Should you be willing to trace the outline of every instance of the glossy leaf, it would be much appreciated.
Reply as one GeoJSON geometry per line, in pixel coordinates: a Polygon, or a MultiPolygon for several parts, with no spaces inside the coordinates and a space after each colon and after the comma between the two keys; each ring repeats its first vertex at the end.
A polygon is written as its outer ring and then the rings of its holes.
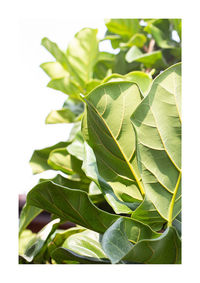
{"type": "Polygon", "coordinates": [[[59,247],[61,247],[67,238],[72,235],[80,232],[85,231],[85,228],[81,227],[73,227],[66,230],[57,230],[56,229],[54,237],[53,235],[52,238],[49,244],[48,245],[48,250],[50,254],[56,249],[59,247]]]}
{"type": "Polygon", "coordinates": [[[49,157],[50,152],[55,149],[64,147],[70,144],[68,143],[70,142],[60,142],[52,146],[38,150],[36,150],[34,151],[30,160],[30,165],[32,169],[33,173],[33,174],[37,174],[43,172],[43,171],[52,169],[47,162],[47,161],[49,157]]]}
{"type": "Polygon", "coordinates": [[[142,48],[146,42],[147,40],[146,36],[144,34],[140,33],[137,33],[135,34],[130,38],[128,42],[124,43],[120,43],[120,47],[129,47],[136,46],[140,48],[142,48]]]}
{"type": "Polygon", "coordinates": [[[28,244],[29,244],[34,241],[34,240],[36,236],[36,235],[34,232],[33,234],[31,230],[25,229],[27,230],[22,231],[22,233],[20,233],[19,237],[19,241],[18,252],[20,256],[24,256],[23,255],[27,248],[28,244]]]}
{"type": "Polygon", "coordinates": [[[74,252],[80,255],[85,256],[91,257],[99,259],[103,258],[107,258],[100,244],[100,235],[97,233],[93,231],[89,230],[84,230],[84,231],[77,233],[73,234],[66,239],[62,246],[62,247],[74,252]]]}
{"type": "Polygon", "coordinates": [[[114,223],[104,234],[102,240],[102,245],[103,249],[112,262],[113,263],[176,263],[180,263],[180,247],[181,243],[176,231],[173,227],[168,228],[163,234],[153,232],[148,226],[141,223],[133,220],[129,218],[121,218],[114,223]]]}
{"type": "Polygon", "coordinates": [[[42,209],[40,209],[36,207],[25,204],[22,210],[20,215],[19,230],[19,235],[21,234],[26,227],[30,224],[32,220],[42,212],[42,209]]]}
{"type": "Polygon", "coordinates": [[[154,80],[149,94],[145,97],[131,117],[134,126],[137,134],[138,148],[138,157],[139,165],[146,193],[161,216],[171,224],[173,219],[178,215],[181,209],[181,64],[176,64],[163,72],[154,80]]]}
{"type": "Polygon", "coordinates": [[[163,227],[166,222],[166,220],[162,218],[151,201],[152,200],[148,199],[148,196],[145,196],[145,198],[143,202],[138,206],[132,214],[131,217],[132,218],[145,224],[152,228],[155,231],[160,231],[163,227]]]}
{"type": "Polygon", "coordinates": [[[133,247],[136,243],[143,239],[147,239],[160,237],[159,236],[159,234],[152,231],[148,226],[141,223],[130,218],[119,218],[104,234],[102,240],[102,246],[104,251],[108,257],[112,262],[113,263],[118,263],[133,247]]]}
{"type": "Polygon", "coordinates": [[[117,214],[124,213],[129,214],[136,208],[135,204],[123,202],[116,196],[112,188],[99,174],[94,153],[91,147],[85,142],[84,145],[85,154],[84,156],[82,168],[84,171],[87,177],[94,181],[96,185],[100,188],[106,200],[117,214]]]}
{"type": "Polygon", "coordinates": [[[140,202],[143,198],[144,193],[138,168],[135,153],[135,134],[131,125],[130,116],[134,110],[141,101],[142,97],[137,85],[129,82],[113,82],[98,87],[88,95],[85,100],[87,104],[87,110],[84,117],[82,127],[83,135],[85,139],[93,149],[96,158],[98,171],[100,175],[112,188],[116,195],[121,201],[130,202],[140,202]]]}
{"type": "Polygon", "coordinates": [[[52,258],[57,262],[55,263],[61,264],[65,263],[72,264],[107,264],[111,262],[105,259],[104,260],[96,258],[89,257],[83,256],[80,255],[67,249],[61,247],[61,248],[56,249],[52,254],[52,258]]]}
{"type": "Polygon", "coordinates": [[[116,215],[107,213],[97,208],[91,201],[86,192],[80,190],[72,189],[58,185],[51,181],[46,181],[48,182],[43,182],[37,185],[28,193],[27,198],[27,203],[34,206],[38,207],[56,215],[63,220],[71,221],[82,226],[100,233],[102,233],[119,217],[116,215]]]}
{"type": "Polygon", "coordinates": [[[145,239],[139,242],[129,251],[127,255],[122,258],[122,261],[126,263],[131,263],[133,262],[149,264],[181,264],[181,241],[174,227],[168,227],[162,235],[156,239],[145,239]]]}
{"type": "Polygon", "coordinates": [[[145,67],[149,68],[154,67],[158,69],[161,69],[167,66],[161,50],[150,52],[152,53],[142,53],[139,48],[135,47],[137,46],[132,46],[127,53],[125,59],[126,57],[126,61],[130,63],[134,61],[142,63],[145,67]]]}

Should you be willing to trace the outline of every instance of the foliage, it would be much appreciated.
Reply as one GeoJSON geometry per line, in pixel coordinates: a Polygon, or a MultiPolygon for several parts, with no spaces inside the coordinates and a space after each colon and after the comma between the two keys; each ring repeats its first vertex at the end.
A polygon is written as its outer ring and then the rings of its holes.
{"type": "Polygon", "coordinates": [[[99,40],[95,29],[85,28],[78,32],[65,51],[60,50],[57,44],[46,38],[42,39],[42,44],[55,58],[54,62],[43,63],[41,67],[50,78],[49,87],[67,94],[67,98],[61,109],[50,112],[46,119],[46,123],[74,123],[68,140],[60,142],[50,147],[34,151],[30,161],[34,175],[49,169],[61,172],[52,179],[40,179],[37,185],[28,193],[26,203],[20,216],[19,251],[20,263],[91,264],[128,263],[181,263],[181,62],[181,19],[110,19],[105,21],[107,31],[104,38],[99,40]],[[53,219],[39,233],[35,234],[25,228],[43,210],[50,212],[53,219]],[[101,41],[109,40],[116,53],[100,51],[101,41]],[[59,224],[70,220],[77,226],[64,231],[59,229],[59,224]],[[174,40],[174,33],[178,39],[174,40]]]}

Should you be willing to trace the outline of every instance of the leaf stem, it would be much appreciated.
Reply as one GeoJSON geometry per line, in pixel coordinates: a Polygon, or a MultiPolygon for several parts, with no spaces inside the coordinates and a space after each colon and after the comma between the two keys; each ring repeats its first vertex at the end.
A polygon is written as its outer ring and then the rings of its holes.
{"type": "Polygon", "coordinates": [[[181,178],[181,172],[180,172],[177,182],[174,192],[171,202],[169,209],[168,220],[169,218],[168,223],[168,227],[172,226],[173,216],[173,210],[175,202],[176,195],[178,190],[181,178]]]}

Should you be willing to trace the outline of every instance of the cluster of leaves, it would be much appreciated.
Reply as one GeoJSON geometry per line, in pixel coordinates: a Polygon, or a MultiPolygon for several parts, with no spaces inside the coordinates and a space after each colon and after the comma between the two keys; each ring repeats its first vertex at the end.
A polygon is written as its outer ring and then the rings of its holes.
{"type": "Polygon", "coordinates": [[[61,109],[50,112],[46,119],[46,123],[74,123],[68,140],[60,142],[50,147],[34,151],[30,161],[34,175],[49,169],[61,172],[52,179],[40,179],[38,184],[28,193],[26,203],[20,215],[19,240],[20,263],[100,263],[104,264],[115,263],[181,263],[181,257],[181,66],[180,62],[181,56],[181,19],[112,19],[106,21],[107,32],[103,39],[97,40],[97,30],[89,28],[82,29],[69,44],[65,53],[55,43],[44,37],[42,44],[55,58],[54,62],[43,63],[41,67],[51,79],[47,86],[65,93],[68,97],[61,109]],[[44,210],[52,214],[52,220],[37,235],[26,228],[35,217],[44,210]],[[98,51],[103,40],[109,40],[114,49],[118,48],[118,54],[98,51]],[[77,226],[64,231],[59,229],[59,225],[67,221],[73,222],[77,226]],[[173,40],[174,32],[179,40],[173,40]]]}

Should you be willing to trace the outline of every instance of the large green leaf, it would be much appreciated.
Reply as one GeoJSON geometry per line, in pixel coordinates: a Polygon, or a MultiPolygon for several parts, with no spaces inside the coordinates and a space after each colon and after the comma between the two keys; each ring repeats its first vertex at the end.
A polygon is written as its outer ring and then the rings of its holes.
{"type": "Polygon", "coordinates": [[[97,31],[96,29],[84,28],[76,34],[74,38],[69,44],[66,53],[66,55],[70,64],[71,68],[71,74],[74,75],[75,73],[77,78],[78,76],[78,81],[82,88],[85,88],[87,82],[88,83],[92,78],[93,72],[93,68],[96,63],[98,54],[98,48],[97,31]]]}
{"type": "Polygon", "coordinates": [[[122,259],[123,262],[128,263],[135,262],[139,263],[152,264],[181,264],[181,241],[174,227],[168,227],[162,235],[156,239],[146,239],[142,240],[135,245],[122,259]]]}
{"type": "Polygon", "coordinates": [[[102,245],[103,249],[110,260],[114,263],[180,263],[180,249],[181,243],[176,231],[173,227],[168,228],[163,234],[157,233],[152,231],[148,226],[136,221],[129,218],[124,217],[117,220],[104,234],[102,240],[102,245]]]}
{"type": "Polygon", "coordinates": [[[97,208],[91,201],[87,193],[83,191],[69,188],[58,185],[51,181],[42,182],[37,185],[28,193],[27,198],[27,204],[35,206],[55,214],[57,216],[63,220],[71,221],[82,226],[100,233],[104,233],[107,228],[116,220],[118,219],[118,216],[113,214],[108,213],[97,208]]]}
{"type": "Polygon", "coordinates": [[[92,148],[94,152],[96,159],[98,171],[100,175],[112,188],[119,199],[126,202],[140,202],[143,198],[144,192],[139,171],[137,166],[137,162],[135,154],[135,134],[131,124],[130,117],[134,110],[141,101],[142,100],[142,96],[136,84],[129,82],[114,82],[102,85],[94,90],[87,96],[85,100],[87,104],[87,110],[84,117],[82,127],[82,131],[85,139],[92,148]]]}
{"type": "Polygon", "coordinates": [[[112,188],[99,174],[94,153],[91,147],[85,142],[84,144],[84,148],[85,152],[83,162],[82,168],[84,171],[87,177],[94,181],[96,185],[100,188],[106,200],[113,209],[117,214],[123,213],[125,214],[129,214],[136,208],[135,204],[129,203],[124,202],[117,198],[112,188]]]}
{"type": "Polygon", "coordinates": [[[131,119],[137,134],[138,154],[139,167],[141,172],[146,193],[162,217],[171,225],[173,220],[179,213],[181,209],[181,64],[176,64],[163,72],[155,79],[149,93],[140,104],[132,116],[131,119]]]}
{"type": "Polygon", "coordinates": [[[54,145],[43,149],[37,150],[34,151],[32,156],[30,160],[30,165],[32,169],[33,173],[33,174],[37,174],[43,172],[43,171],[52,169],[47,162],[47,161],[49,157],[50,152],[55,149],[64,147],[70,144],[68,143],[70,142],[60,142],[54,145]]]}
{"type": "Polygon", "coordinates": [[[25,204],[22,210],[20,215],[19,230],[19,236],[23,231],[31,222],[34,218],[42,212],[42,209],[32,206],[25,204]]]}

